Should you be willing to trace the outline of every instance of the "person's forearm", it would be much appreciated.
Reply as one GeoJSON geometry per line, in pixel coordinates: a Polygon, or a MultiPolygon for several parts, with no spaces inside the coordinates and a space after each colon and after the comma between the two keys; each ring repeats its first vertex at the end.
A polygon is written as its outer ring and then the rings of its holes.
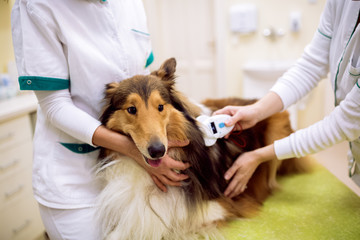
{"type": "Polygon", "coordinates": [[[93,135],[93,143],[94,145],[103,147],[120,153],[132,158],[133,159],[143,166],[146,164],[143,160],[142,162],[142,157],[141,153],[140,153],[132,140],[128,137],[124,135],[118,133],[106,128],[105,126],[99,126],[95,131],[93,135]]]}
{"type": "Polygon", "coordinates": [[[260,121],[265,119],[276,113],[280,112],[283,108],[283,104],[281,99],[277,93],[271,91],[254,104],[254,106],[257,110],[258,114],[258,120],[260,121]]]}
{"type": "Polygon", "coordinates": [[[90,144],[92,143],[92,139],[93,133],[99,126],[101,124],[100,121],[93,117],[89,114],[76,106],[74,104],[72,100],[71,95],[68,89],[53,91],[34,91],[41,109],[41,112],[52,125],[71,136],[83,142],[90,144]]]}
{"type": "Polygon", "coordinates": [[[253,151],[252,152],[252,153],[259,164],[273,159],[277,159],[274,148],[274,146],[275,145],[271,144],[264,147],[257,149],[253,151]]]}

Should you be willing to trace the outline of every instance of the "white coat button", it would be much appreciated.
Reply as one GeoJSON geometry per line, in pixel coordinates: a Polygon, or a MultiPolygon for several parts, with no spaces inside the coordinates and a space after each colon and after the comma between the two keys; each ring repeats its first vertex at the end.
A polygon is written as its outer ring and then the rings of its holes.
{"type": "Polygon", "coordinates": [[[32,84],[32,81],[31,80],[27,80],[27,84],[30,85],[32,84]]]}

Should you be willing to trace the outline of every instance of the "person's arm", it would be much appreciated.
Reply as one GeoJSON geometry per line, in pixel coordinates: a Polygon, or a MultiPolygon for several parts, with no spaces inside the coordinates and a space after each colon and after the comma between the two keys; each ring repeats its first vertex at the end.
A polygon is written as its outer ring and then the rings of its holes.
{"type": "Polygon", "coordinates": [[[309,127],[298,131],[285,138],[275,141],[275,143],[240,155],[229,169],[224,176],[226,180],[231,180],[227,188],[224,192],[225,196],[232,198],[242,193],[245,189],[247,183],[257,167],[262,163],[274,159],[284,159],[303,156],[320,151],[335,144],[345,140],[351,141],[359,138],[360,134],[360,85],[359,80],[341,104],[335,108],[329,116],[309,127]]]}
{"type": "Polygon", "coordinates": [[[274,146],[278,159],[285,159],[293,157],[299,157],[318,152],[346,140],[348,141],[352,141],[360,137],[360,132],[360,85],[358,82],[347,95],[345,99],[326,117],[322,120],[304,129],[299,130],[292,134],[288,137],[275,141],[274,146]]]}
{"type": "MultiPolygon", "coordinates": [[[[306,47],[302,56],[293,67],[282,76],[272,88],[268,94],[253,105],[242,107],[230,107],[234,109],[223,109],[215,113],[225,113],[234,116],[227,125],[234,125],[238,120],[244,129],[254,126],[258,122],[273,114],[286,108],[300,99],[313,89],[322,78],[328,73],[330,44],[331,44],[333,11],[332,1],[328,1],[322,15],[319,27],[311,43],[306,47]]],[[[296,151],[305,153],[309,153],[308,149],[312,142],[318,147],[319,142],[323,141],[323,132],[317,134],[318,138],[313,134],[312,140],[305,137],[313,131],[309,128],[303,135],[303,138],[299,137],[288,137],[268,146],[241,155],[225,175],[225,179],[231,179],[230,183],[225,192],[226,196],[233,197],[243,192],[248,181],[259,164],[262,162],[279,157],[286,158],[297,155],[296,151]]],[[[335,138],[340,131],[332,129],[326,132],[332,131],[335,138]]],[[[322,129],[326,129],[326,123],[321,123],[322,129]]],[[[327,126],[334,129],[337,124],[327,126]]],[[[355,105],[356,101],[352,101],[351,105],[355,105]]],[[[340,117],[340,113],[335,116],[340,117]]]]}
{"type": "Polygon", "coordinates": [[[92,145],[92,136],[96,129],[101,125],[100,121],[91,116],[73,104],[70,93],[68,88],[63,90],[53,91],[34,91],[39,103],[42,114],[44,114],[50,123],[64,132],[73,137],[85,143],[92,145]]]}
{"type": "Polygon", "coordinates": [[[278,80],[270,90],[270,92],[253,105],[241,107],[229,106],[215,112],[215,114],[228,114],[233,116],[226,125],[229,126],[233,125],[239,121],[243,129],[246,129],[253,126],[258,122],[270,116],[275,113],[288,108],[292,104],[298,101],[314,88],[315,88],[319,81],[325,77],[328,72],[329,62],[329,55],[332,31],[333,31],[331,22],[333,18],[332,13],[334,6],[332,6],[333,2],[329,1],[326,6],[321,18],[319,26],[310,44],[306,46],[303,54],[293,67],[292,67],[281,77],[278,80]]]}
{"type": "Polygon", "coordinates": [[[328,57],[330,44],[330,40],[317,32],[311,44],[307,46],[303,55],[294,66],[279,79],[267,94],[254,104],[246,106],[228,106],[215,112],[215,114],[227,114],[233,116],[226,124],[227,126],[231,126],[238,122],[240,123],[243,129],[250,128],[260,121],[280,111],[285,109],[302,98],[315,87],[321,79],[325,76],[328,71],[328,57]]]}

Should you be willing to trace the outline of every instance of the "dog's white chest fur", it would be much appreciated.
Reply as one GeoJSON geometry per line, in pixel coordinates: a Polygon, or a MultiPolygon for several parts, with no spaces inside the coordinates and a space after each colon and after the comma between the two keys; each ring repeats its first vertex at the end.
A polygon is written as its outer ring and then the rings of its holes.
{"type": "Polygon", "coordinates": [[[206,237],[210,236],[217,239],[222,238],[218,231],[212,226],[212,222],[225,219],[225,210],[215,201],[211,201],[205,202],[196,208],[189,207],[182,189],[178,187],[168,187],[168,192],[164,193],[158,189],[147,172],[133,160],[126,157],[121,157],[117,163],[105,168],[101,174],[107,182],[105,187],[98,200],[98,215],[99,221],[102,227],[104,239],[112,240],[133,239],[147,239],[151,240],[164,239],[196,239],[201,236],[206,237]]]}

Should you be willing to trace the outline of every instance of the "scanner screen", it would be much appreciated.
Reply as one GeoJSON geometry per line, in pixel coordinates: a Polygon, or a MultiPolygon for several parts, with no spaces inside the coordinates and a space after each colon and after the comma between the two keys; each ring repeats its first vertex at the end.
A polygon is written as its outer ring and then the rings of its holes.
{"type": "Polygon", "coordinates": [[[216,134],[217,132],[216,126],[215,126],[214,122],[212,122],[210,123],[213,134],[216,134]]]}

